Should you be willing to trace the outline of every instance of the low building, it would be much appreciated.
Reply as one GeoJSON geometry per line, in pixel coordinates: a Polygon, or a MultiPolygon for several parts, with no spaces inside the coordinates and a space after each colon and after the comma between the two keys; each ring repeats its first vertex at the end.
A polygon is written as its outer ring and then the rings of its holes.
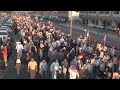
{"type": "Polygon", "coordinates": [[[78,19],[79,19],[79,12],[73,11],[62,11],[58,11],[58,17],[66,17],[70,19],[71,15],[71,12],[72,12],[72,16],[73,20],[78,19]]]}
{"type": "Polygon", "coordinates": [[[111,26],[120,27],[120,11],[80,11],[80,13],[79,17],[82,21],[82,23],[86,25],[90,23],[98,25],[104,24],[106,26],[111,26]]]}

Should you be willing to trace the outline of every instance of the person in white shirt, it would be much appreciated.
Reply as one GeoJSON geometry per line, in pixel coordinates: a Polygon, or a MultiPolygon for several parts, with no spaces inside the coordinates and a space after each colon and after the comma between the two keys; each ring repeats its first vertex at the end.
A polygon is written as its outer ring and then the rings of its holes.
{"type": "Polygon", "coordinates": [[[59,66],[58,60],[56,58],[55,62],[52,63],[50,67],[50,70],[52,75],[52,79],[57,79],[56,72],[58,70],[59,66]]]}
{"type": "Polygon", "coordinates": [[[60,38],[60,42],[61,44],[64,40],[65,41],[63,37],[60,38]]]}
{"type": "Polygon", "coordinates": [[[19,77],[21,66],[21,62],[19,54],[17,54],[16,63],[15,61],[16,65],[15,63],[16,67],[17,75],[19,77]]]}
{"type": "Polygon", "coordinates": [[[47,77],[47,71],[48,67],[47,63],[45,59],[43,59],[41,63],[40,61],[39,68],[40,69],[39,71],[40,75],[41,73],[42,79],[46,79],[47,77]]]}
{"type": "Polygon", "coordinates": [[[21,43],[21,42],[16,46],[17,52],[20,56],[21,58],[22,56],[23,49],[24,49],[22,44],[21,43]]]}

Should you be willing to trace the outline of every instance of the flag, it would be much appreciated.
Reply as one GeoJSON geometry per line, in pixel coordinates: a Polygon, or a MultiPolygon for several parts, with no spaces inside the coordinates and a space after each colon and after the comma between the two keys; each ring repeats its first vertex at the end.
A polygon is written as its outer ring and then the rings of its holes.
{"type": "Polygon", "coordinates": [[[106,34],[104,37],[104,42],[106,42],[106,34]]]}
{"type": "Polygon", "coordinates": [[[106,39],[106,35],[105,34],[104,39],[102,39],[101,43],[104,43],[105,46],[106,39]]]}
{"type": "Polygon", "coordinates": [[[88,41],[89,38],[89,31],[87,31],[85,36],[88,41]]]}
{"type": "Polygon", "coordinates": [[[104,37],[104,44],[105,46],[106,38],[106,34],[104,37]]]}
{"type": "Polygon", "coordinates": [[[87,37],[89,37],[89,30],[87,33],[87,37]]]}

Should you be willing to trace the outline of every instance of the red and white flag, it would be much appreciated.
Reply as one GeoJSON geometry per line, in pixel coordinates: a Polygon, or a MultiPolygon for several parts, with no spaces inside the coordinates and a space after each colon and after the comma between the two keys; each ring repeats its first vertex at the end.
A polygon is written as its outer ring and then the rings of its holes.
{"type": "Polygon", "coordinates": [[[89,30],[87,33],[87,37],[89,37],[89,30]]]}
{"type": "Polygon", "coordinates": [[[89,36],[89,31],[87,31],[86,36],[85,36],[88,41],[90,34],[89,36]]]}
{"type": "Polygon", "coordinates": [[[106,39],[106,35],[105,34],[104,39],[102,39],[101,43],[104,43],[105,46],[106,39]]]}

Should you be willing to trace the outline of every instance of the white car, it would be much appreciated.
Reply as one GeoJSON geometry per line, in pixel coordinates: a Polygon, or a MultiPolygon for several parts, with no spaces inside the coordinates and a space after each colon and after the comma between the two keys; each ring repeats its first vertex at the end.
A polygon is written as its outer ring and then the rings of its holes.
{"type": "Polygon", "coordinates": [[[103,29],[105,29],[105,25],[96,25],[96,28],[103,29]]]}
{"type": "Polygon", "coordinates": [[[2,39],[2,41],[5,45],[7,43],[8,39],[8,32],[4,30],[0,30],[0,39],[2,39]]]}
{"type": "Polygon", "coordinates": [[[87,26],[95,28],[93,27],[97,27],[96,26],[95,24],[87,24],[87,26]]]}
{"type": "Polygon", "coordinates": [[[1,29],[9,31],[9,28],[6,26],[1,26],[0,29],[3,30],[1,29]]]}

